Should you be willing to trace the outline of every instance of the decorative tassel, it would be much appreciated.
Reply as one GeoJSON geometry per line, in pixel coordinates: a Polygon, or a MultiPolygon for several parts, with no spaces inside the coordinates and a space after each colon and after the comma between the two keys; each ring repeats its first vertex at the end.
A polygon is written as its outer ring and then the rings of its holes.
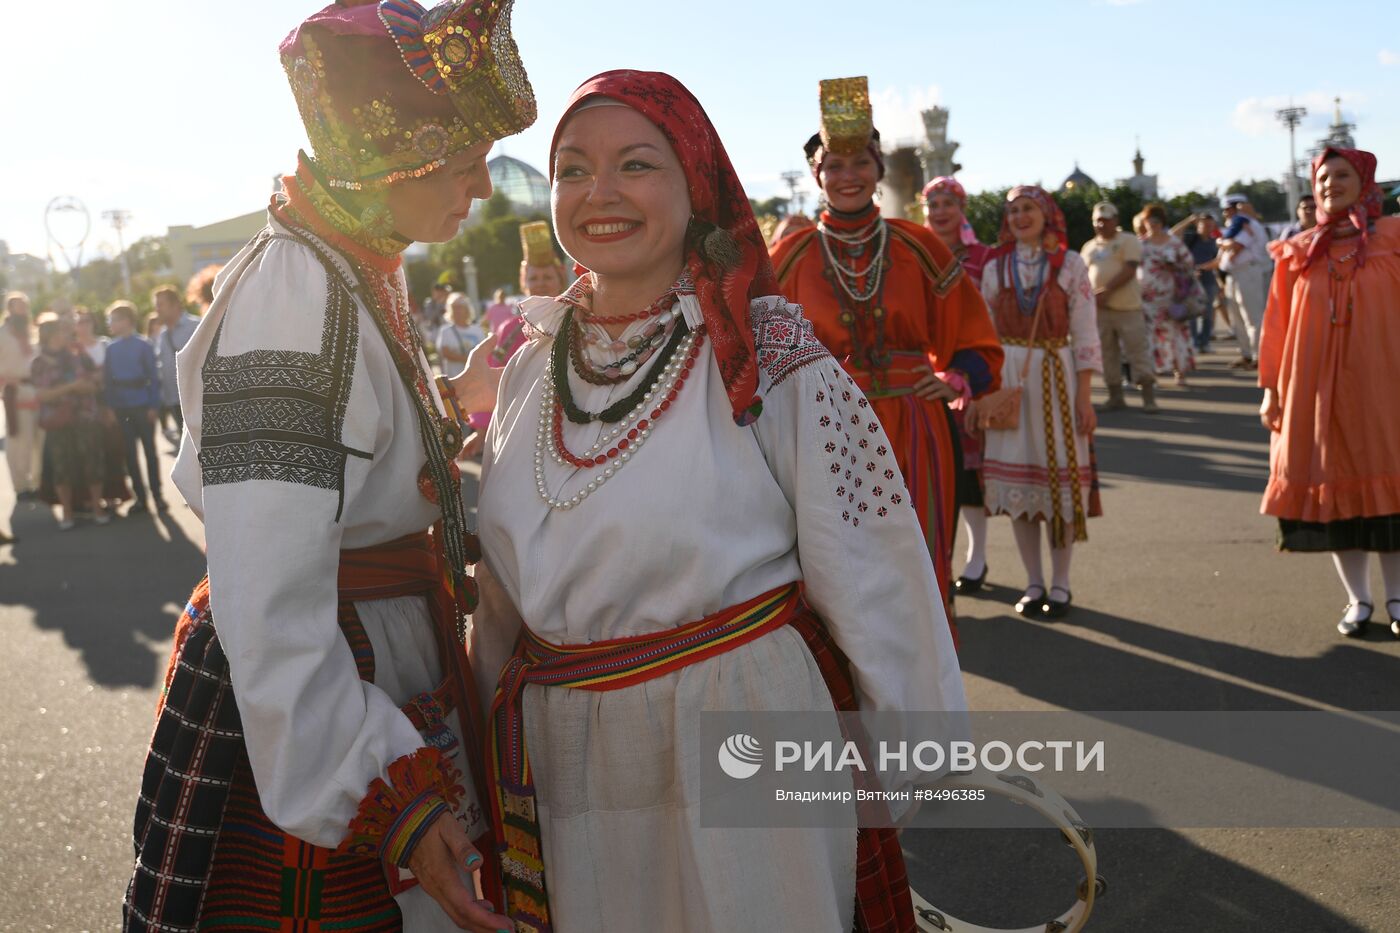
{"type": "Polygon", "coordinates": [[[735,423],[741,427],[746,427],[755,423],[761,415],[763,410],[763,401],[759,396],[755,396],[748,407],[735,415],[735,423]]]}
{"type": "Polygon", "coordinates": [[[708,262],[718,266],[727,272],[738,268],[742,260],[742,254],[738,241],[730,232],[721,227],[716,226],[704,235],[701,242],[701,253],[708,262]]]}

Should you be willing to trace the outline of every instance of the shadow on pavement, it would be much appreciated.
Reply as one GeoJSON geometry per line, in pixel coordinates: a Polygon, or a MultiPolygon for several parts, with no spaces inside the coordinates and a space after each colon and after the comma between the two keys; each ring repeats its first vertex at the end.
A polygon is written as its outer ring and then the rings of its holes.
{"type": "Polygon", "coordinates": [[[105,687],[152,687],[165,672],[167,642],[190,592],[204,572],[205,560],[199,545],[189,539],[176,522],[164,516],[142,515],[116,519],[106,527],[83,522],[73,531],[60,532],[49,507],[24,502],[15,507],[11,522],[17,541],[8,547],[14,563],[0,564],[0,604],[31,608],[36,629],[61,632],[66,643],[79,653],[94,684],[105,687]]]}

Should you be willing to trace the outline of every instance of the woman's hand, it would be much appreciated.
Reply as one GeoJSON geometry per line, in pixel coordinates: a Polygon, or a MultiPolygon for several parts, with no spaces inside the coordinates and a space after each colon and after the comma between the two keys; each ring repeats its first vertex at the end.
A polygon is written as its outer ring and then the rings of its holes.
{"type": "Polygon", "coordinates": [[[1265,388],[1263,398],[1259,412],[1261,422],[1266,429],[1272,432],[1280,432],[1282,425],[1282,417],[1281,406],[1276,393],[1273,389],[1265,388]]]}
{"type": "Polygon", "coordinates": [[[1096,413],[1088,392],[1082,392],[1077,395],[1075,406],[1076,410],[1076,429],[1079,434],[1090,437],[1096,429],[1097,423],[1096,413]]]}
{"type": "Polygon", "coordinates": [[[936,376],[930,368],[927,373],[913,388],[913,393],[919,398],[930,401],[940,400],[946,402],[956,401],[960,394],[950,385],[936,376]]]}
{"type": "Polygon", "coordinates": [[[509,919],[493,912],[493,904],[478,898],[475,884],[464,879],[463,872],[478,873],[483,863],[482,857],[472,845],[457,819],[450,813],[443,813],[436,818],[410,855],[408,867],[423,888],[459,928],[477,933],[499,933],[515,928],[509,919]]]}
{"type": "Polygon", "coordinates": [[[491,412],[495,406],[502,370],[491,368],[489,364],[491,353],[497,341],[494,334],[489,336],[475,347],[468,356],[466,366],[461,373],[449,379],[457,398],[458,403],[464,412],[491,412]]]}

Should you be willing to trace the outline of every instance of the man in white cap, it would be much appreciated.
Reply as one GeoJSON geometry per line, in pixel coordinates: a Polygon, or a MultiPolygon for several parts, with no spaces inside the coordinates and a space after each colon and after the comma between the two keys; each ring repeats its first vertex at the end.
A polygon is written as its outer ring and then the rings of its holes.
{"type": "Polygon", "coordinates": [[[1112,202],[1102,201],[1095,205],[1092,214],[1095,236],[1080,249],[1088,268],[1097,304],[1097,320],[1103,351],[1103,377],[1110,397],[1101,410],[1110,411],[1125,408],[1122,361],[1126,358],[1132,377],[1142,390],[1143,410],[1150,413],[1159,410],[1155,400],[1155,377],[1148,350],[1148,339],[1137,272],[1142,256],[1141,242],[1136,237],[1120,230],[1118,209],[1112,202]]]}
{"type": "Polygon", "coordinates": [[[1268,234],[1262,223],[1253,215],[1248,197],[1240,192],[1224,196],[1221,203],[1226,224],[1219,242],[1220,255],[1219,266],[1227,275],[1226,294],[1230,323],[1241,351],[1241,357],[1230,368],[1251,370],[1256,369],[1259,333],[1267,300],[1271,268],[1267,250],[1268,234]]]}

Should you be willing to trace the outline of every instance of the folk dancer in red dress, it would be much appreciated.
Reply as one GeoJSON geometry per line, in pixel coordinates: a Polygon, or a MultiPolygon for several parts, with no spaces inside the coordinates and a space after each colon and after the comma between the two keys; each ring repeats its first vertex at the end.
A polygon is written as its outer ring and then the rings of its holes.
{"type": "Polygon", "coordinates": [[[907,220],[882,217],[873,197],[884,172],[878,134],[873,125],[865,78],[823,82],[823,128],[806,143],[807,160],[827,202],[817,227],[784,237],[772,251],[781,289],[788,298],[801,304],[817,336],[863,389],[887,435],[916,509],[952,621],[952,551],[958,511],[957,492],[960,452],[950,411],[999,386],[1002,351],[976,283],[940,239],[927,228],[907,220]]]}

